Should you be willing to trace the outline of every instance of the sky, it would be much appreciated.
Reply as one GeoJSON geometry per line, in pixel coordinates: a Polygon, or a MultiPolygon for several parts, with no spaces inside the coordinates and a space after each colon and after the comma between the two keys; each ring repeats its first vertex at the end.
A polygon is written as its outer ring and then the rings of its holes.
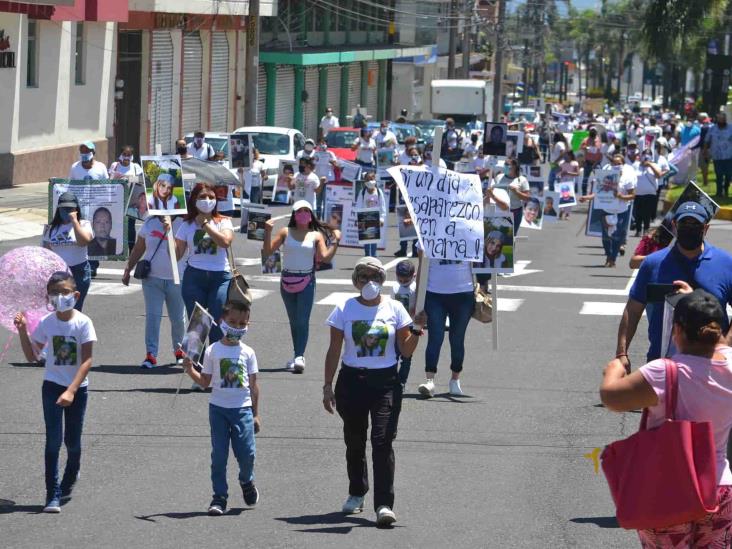
{"type": "MultiPolygon", "coordinates": [[[[590,8],[595,8],[599,10],[600,0],[571,0],[572,6],[579,10],[582,10],[590,8]]],[[[514,11],[517,5],[526,3],[526,0],[508,0],[509,11],[514,11]]],[[[566,4],[563,2],[558,2],[560,13],[565,14],[566,12],[566,4]]]]}

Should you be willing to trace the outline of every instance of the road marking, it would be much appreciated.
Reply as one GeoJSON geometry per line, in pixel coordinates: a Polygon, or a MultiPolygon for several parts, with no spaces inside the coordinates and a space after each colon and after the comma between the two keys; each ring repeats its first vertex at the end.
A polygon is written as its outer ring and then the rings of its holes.
{"type": "Polygon", "coordinates": [[[252,299],[255,300],[261,299],[273,293],[273,291],[269,290],[262,290],[260,289],[250,288],[250,292],[252,296],[252,299]]]}
{"type": "Polygon", "coordinates": [[[622,316],[626,304],[624,303],[602,302],[584,302],[579,314],[582,315],[616,316],[622,316]]]}
{"type": "Polygon", "coordinates": [[[405,258],[398,257],[390,261],[383,265],[383,266],[386,272],[387,271],[396,265],[405,258]]]}
{"type": "Polygon", "coordinates": [[[525,300],[523,299],[515,299],[499,297],[498,302],[498,312],[514,312],[518,310],[525,300]]]}
{"type": "Polygon", "coordinates": [[[627,284],[626,285],[625,290],[628,294],[637,276],[639,271],[638,269],[634,269],[627,284]]]}
{"type": "Polygon", "coordinates": [[[239,258],[235,258],[235,262],[237,266],[261,266],[261,258],[239,258]]]}
{"type": "MultiPolygon", "coordinates": [[[[358,296],[358,294],[353,292],[332,292],[332,293],[318,301],[316,305],[327,305],[336,306],[344,304],[347,299],[358,296]]],[[[498,301],[498,312],[514,312],[518,310],[525,300],[521,299],[500,298],[498,301]]]]}
{"type": "Polygon", "coordinates": [[[534,273],[543,272],[542,270],[530,269],[525,268],[532,262],[529,260],[522,260],[520,261],[516,261],[514,265],[514,273],[509,273],[501,274],[501,278],[508,278],[520,276],[534,273]]]}
{"type": "Polygon", "coordinates": [[[117,275],[122,276],[124,273],[124,269],[106,268],[101,268],[101,267],[97,269],[97,274],[108,275],[117,275]]]}
{"type": "Polygon", "coordinates": [[[110,283],[93,281],[88,293],[90,295],[129,295],[137,292],[141,290],[141,285],[137,284],[126,286],[120,283],[110,283]]]}

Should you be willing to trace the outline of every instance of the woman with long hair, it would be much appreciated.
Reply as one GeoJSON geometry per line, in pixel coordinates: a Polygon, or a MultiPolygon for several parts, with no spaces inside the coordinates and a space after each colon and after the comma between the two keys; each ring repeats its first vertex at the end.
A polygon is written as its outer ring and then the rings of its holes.
{"type": "Polygon", "coordinates": [[[271,219],[266,222],[263,249],[265,257],[269,257],[282,246],[283,250],[281,281],[281,294],[288,316],[293,344],[293,359],[287,362],[286,369],[295,373],[303,373],[305,366],[305,354],[309,333],[309,321],[315,294],[315,278],[314,269],[316,261],[329,263],[336,253],[341,236],[340,231],[322,223],[314,213],[312,204],[306,200],[298,200],[293,206],[288,225],[272,236],[274,223],[271,219]]]}

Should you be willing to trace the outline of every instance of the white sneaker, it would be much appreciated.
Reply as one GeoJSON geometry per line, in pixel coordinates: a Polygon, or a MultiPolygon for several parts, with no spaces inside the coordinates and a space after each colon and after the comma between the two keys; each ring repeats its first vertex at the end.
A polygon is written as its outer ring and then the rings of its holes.
{"type": "Polygon", "coordinates": [[[359,513],[363,511],[364,496],[357,496],[349,495],[347,499],[342,508],[342,512],[345,514],[354,514],[359,513]]]}
{"type": "Polygon", "coordinates": [[[294,363],[293,367],[294,373],[300,374],[304,372],[305,368],[305,360],[303,356],[299,356],[294,359],[294,363]]]}
{"type": "Polygon", "coordinates": [[[394,512],[387,506],[382,506],[377,509],[377,526],[382,527],[388,526],[392,524],[397,520],[394,512]]]}
{"type": "Polygon", "coordinates": [[[460,381],[459,379],[451,379],[449,382],[449,393],[454,396],[465,396],[461,388],[460,381]]]}
{"type": "Polygon", "coordinates": [[[418,386],[418,392],[422,395],[430,398],[434,396],[434,379],[427,379],[426,382],[418,386]]]}
{"type": "Polygon", "coordinates": [[[294,364],[295,362],[293,358],[286,363],[286,367],[285,367],[287,371],[293,371],[294,369],[294,364]]]}

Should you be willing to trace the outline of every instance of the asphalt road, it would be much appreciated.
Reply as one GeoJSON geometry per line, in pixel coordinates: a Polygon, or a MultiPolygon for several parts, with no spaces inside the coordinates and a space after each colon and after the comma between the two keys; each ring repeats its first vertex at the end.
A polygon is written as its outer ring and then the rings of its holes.
{"type": "MultiPolygon", "coordinates": [[[[262,498],[256,509],[247,509],[237,491],[232,489],[229,514],[215,519],[205,513],[211,494],[207,395],[184,392],[174,398],[182,370],[168,367],[142,372],[144,307],[139,286],[122,295],[118,274],[102,274],[94,281],[85,311],[94,321],[98,334],[83,443],[82,477],[71,501],[59,515],[39,515],[44,497],[43,464],[44,429],[40,398],[43,369],[25,364],[16,339],[0,364],[0,534],[3,547],[207,547],[211,546],[276,547],[586,547],[623,548],[638,546],[635,534],[618,528],[606,482],[584,455],[637,429],[639,414],[613,414],[599,406],[597,390],[603,365],[614,354],[615,334],[630,273],[625,256],[616,269],[606,269],[599,239],[577,236],[585,216],[575,212],[570,220],[536,231],[523,230],[516,257],[525,261],[524,274],[499,280],[499,305],[513,310],[499,313],[499,351],[492,351],[490,326],[474,322],[469,325],[463,387],[469,396],[458,400],[445,395],[449,375],[446,346],[437,377],[440,395],[430,401],[417,398],[415,386],[423,380],[424,343],[415,355],[396,442],[396,528],[377,531],[369,494],[366,513],[348,518],[338,513],[348,491],[340,418],[325,414],[321,404],[322,367],[328,340],[324,323],[332,305],[314,305],[305,375],[297,376],[282,370],[291,353],[289,332],[276,281],[251,277],[258,294],[247,341],[257,352],[260,366],[262,430],[257,439],[256,481],[262,498]]],[[[318,274],[317,301],[354,290],[347,282],[360,250],[340,249],[335,271],[318,274]]],[[[258,258],[258,246],[237,235],[234,254],[239,258],[258,258]]],[[[645,320],[631,349],[634,364],[641,365],[645,347],[645,320]]],[[[730,225],[724,224],[710,230],[711,242],[729,248],[730,225]]],[[[0,252],[34,241],[0,242],[0,252]]],[[[167,360],[168,324],[164,320],[161,341],[167,360]]],[[[233,455],[229,463],[230,486],[237,487],[233,455]]],[[[102,268],[121,269],[121,263],[102,264],[102,268]]],[[[258,274],[258,266],[243,267],[248,274],[258,274]]]]}

